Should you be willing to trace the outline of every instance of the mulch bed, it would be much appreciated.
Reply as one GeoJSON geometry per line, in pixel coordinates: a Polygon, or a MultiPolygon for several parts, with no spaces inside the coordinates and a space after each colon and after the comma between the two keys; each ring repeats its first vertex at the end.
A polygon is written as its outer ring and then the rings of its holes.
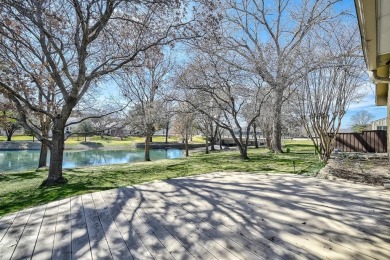
{"type": "Polygon", "coordinates": [[[383,183],[390,183],[390,163],[387,154],[375,154],[353,153],[340,153],[332,156],[328,163],[320,172],[317,177],[334,180],[337,179],[342,179],[355,182],[356,183],[363,183],[375,186],[383,186],[383,183]]]}

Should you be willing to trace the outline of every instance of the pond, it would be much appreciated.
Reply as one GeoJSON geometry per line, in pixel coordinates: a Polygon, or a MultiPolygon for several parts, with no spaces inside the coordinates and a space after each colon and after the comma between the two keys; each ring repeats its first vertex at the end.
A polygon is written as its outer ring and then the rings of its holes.
{"type": "MultiPolygon", "coordinates": [[[[111,164],[121,164],[135,162],[144,161],[144,149],[138,149],[134,150],[96,150],[74,151],[68,150],[64,152],[63,168],[73,168],[85,166],[95,166],[111,164]]],[[[0,172],[11,172],[29,170],[33,170],[37,168],[39,157],[39,150],[19,150],[17,151],[0,151],[0,172]]],[[[178,149],[158,149],[154,150],[151,150],[151,160],[170,159],[179,158],[183,157],[183,151],[178,149]]]]}

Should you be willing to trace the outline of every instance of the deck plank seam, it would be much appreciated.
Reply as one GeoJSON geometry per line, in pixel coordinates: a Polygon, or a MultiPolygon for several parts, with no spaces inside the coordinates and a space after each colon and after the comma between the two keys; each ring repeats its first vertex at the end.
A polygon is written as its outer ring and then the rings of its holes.
{"type": "Polygon", "coordinates": [[[45,207],[44,211],[45,210],[43,215],[41,221],[37,236],[35,240],[34,247],[33,246],[33,251],[32,251],[30,259],[32,259],[32,258],[34,254],[35,250],[38,240],[39,236],[43,223],[44,218],[46,214],[47,206],[48,205],[47,203],[45,207]]]}
{"type": "MultiPolygon", "coordinates": [[[[228,248],[221,244],[216,240],[211,237],[208,233],[203,230],[203,228],[201,228],[200,229],[199,224],[195,223],[191,222],[193,223],[186,221],[189,223],[193,225],[201,232],[206,236],[208,237],[216,243],[222,247],[227,251],[239,259],[243,259],[241,257],[237,256],[235,252],[232,251],[228,248]]],[[[225,235],[222,236],[229,238],[227,239],[231,240],[230,238],[225,235]]],[[[178,213],[178,215],[180,215],[176,210],[174,211],[178,213]]],[[[134,188],[138,189],[137,187],[134,188]]],[[[235,241],[232,242],[236,243],[235,241]]],[[[252,252],[251,252],[252,254],[254,253],[252,252]]],[[[159,193],[161,194],[160,191],[159,193]]],[[[175,205],[177,204],[172,204],[175,205]]],[[[191,212],[190,214],[192,215],[191,212]]],[[[157,190],[156,192],[158,192],[157,190]]],[[[197,218],[196,216],[195,218],[197,218]]],[[[203,223],[203,220],[202,221],[203,223]]]]}

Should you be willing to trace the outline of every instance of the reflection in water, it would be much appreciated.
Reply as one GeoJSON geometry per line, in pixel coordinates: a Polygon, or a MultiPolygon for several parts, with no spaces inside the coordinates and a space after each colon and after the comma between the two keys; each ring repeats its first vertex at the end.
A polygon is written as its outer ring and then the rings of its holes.
{"type": "MultiPolygon", "coordinates": [[[[144,150],[142,149],[128,151],[122,150],[111,151],[113,150],[97,150],[75,151],[65,151],[63,165],[64,168],[72,168],[84,166],[94,166],[112,164],[119,164],[143,161],[144,159],[144,150]]],[[[39,158],[39,151],[35,150],[22,150],[18,151],[0,151],[0,172],[20,171],[36,169],[39,158]]],[[[184,156],[182,150],[176,149],[161,150],[151,150],[151,160],[169,159],[180,158],[184,156]]]]}

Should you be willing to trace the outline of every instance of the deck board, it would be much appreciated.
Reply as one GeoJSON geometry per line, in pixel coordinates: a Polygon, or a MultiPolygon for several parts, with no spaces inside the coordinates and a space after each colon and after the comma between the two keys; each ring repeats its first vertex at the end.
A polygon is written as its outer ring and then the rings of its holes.
{"type": "Polygon", "coordinates": [[[12,256],[12,258],[17,259],[27,259],[31,258],[33,253],[36,242],[40,231],[44,213],[46,209],[46,205],[42,205],[42,206],[34,208],[30,216],[26,226],[18,243],[12,256]]]}
{"type": "Polygon", "coordinates": [[[21,238],[21,236],[26,226],[31,214],[33,210],[34,209],[28,209],[20,212],[14,220],[10,227],[8,229],[1,242],[0,243],[0,259],[10,259],[17,246],[17,245],[21,238]]]}
{"type": "Polygon", "coordinates": [[[86,221],[89,239],[89,242],[91,250],[92,259],[112,259],[112,255],[107,241],[105,237],[104,230],[101,223],[94,203],[91,194],[82,195],[82,202],[83,202],[86,221]]]}
{"type": "Polygon", "coordinates": [[[0,220],[0,242],[1,242],[6,233],[16,217],[17,217],[18,213],[17,211],[16,213],[7,215],[2,217],[0,220]]]}
{"type": "Polygon", "coordinates": [[[84,211],[84,207],[82,203],[82,199],[81,196],[71,198],[71,236],[72,240],[71,245],[71,259],[84,259],[88,260],[92,259],[91,253],[88,233],[86,221],[84,211]]]}
{"type": "Polygon", "coordinates": [[[56,233],[56,228],[58,213],[58,201],[47,204],[45,212],[43,216],[41,227],[38,236],[35,246],[32,259],[51,259],[53,251],[54,240],[56,233]]]}
{"type": "Polygon", "coordinates": [[[0,217],[0,259],[188,259],[373,259],[390,259],[390,192],[380,188],[346,182],[336,182],[294,175],[238,173],[216,173],[207,174],[155,182],[109,190],[68,198],[0,217]]]}

